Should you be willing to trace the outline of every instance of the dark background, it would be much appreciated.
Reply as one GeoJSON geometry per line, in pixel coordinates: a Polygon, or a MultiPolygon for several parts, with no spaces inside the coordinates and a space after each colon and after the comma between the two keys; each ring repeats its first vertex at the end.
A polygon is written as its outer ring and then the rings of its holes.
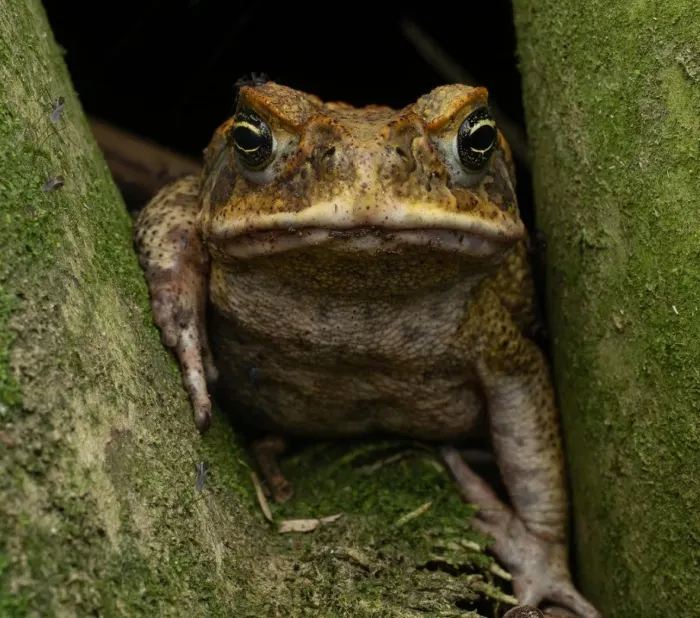
{"type": "Polygon", "coordinates": [[[487,87],[500,108],[515,122],[523,122],[510,1],[504,0],[455,4],[450,12],[439,2],[431,14],[429,3],[419,12],[391,9],[391,4],[383,3],[381,15],[375,10],[379,3],[320,4],[317,9],[304,2],[278,6],[257,2],[233,2],[226,0],[123,0],[119,2],[43,0],[55,35],[66,53],[65,59],[86,112],[181,152],[199,157],[213,131],[231,112],[234,82],[249,71],[266,72],[274,81],[316,94],[326,100],[343,100],[356,105],[375,103],[401,108],[446,80],[441,73],[425,61],[402,33],[401,20],[412,19],[482,85],[487,87]]]}

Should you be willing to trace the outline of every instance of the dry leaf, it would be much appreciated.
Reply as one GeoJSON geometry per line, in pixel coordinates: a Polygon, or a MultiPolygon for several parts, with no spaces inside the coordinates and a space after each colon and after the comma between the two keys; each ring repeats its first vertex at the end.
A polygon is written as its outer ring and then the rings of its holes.
{"type": "Polygon", "coordinates": [[[285,520],[280,522],[279,531],[281,533],[298,532],[309,532],[315,530],[319,525],[331,523],[339,519],[343,514],[337,514],[318,519],[317,518],[301,519],[285,520]]]}

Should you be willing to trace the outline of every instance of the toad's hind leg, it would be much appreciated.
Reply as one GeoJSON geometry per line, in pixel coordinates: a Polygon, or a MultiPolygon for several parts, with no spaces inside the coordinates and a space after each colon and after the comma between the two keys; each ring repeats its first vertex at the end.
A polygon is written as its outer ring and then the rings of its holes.
{"type": "Polygon", "coordinates": [[[262,439],[256,440],[253,444],[251,449],[264,481],[270,492],[274,501],[279,504],[286,502],[293,494],[293,488],[291,484],[284,476],[279,465],[279,458],[287,448],[287,443],[283,438],[275,436],[269,436],[262,439]]]}
{"type": "Polygon", "coordinates": [[[568,523],[569,513],[562,444],[557,410],[548,366],[540,349],[523,335],[507,304],[491,289],[484,287],[473,302],[460,332],[466,354],[472,358],[487,404],[491,438],[499,469],[513,508],[505,506],[484,482],[470,470],[452,447],[444,447],[442,455],[467,499],[482,508],[473,525],[496,540],[492,550],[512,572],[515,595],[522,604],[536,606],[545,601],[572,611],[581,618],[600,618],[600,613],[573,587],[568,562],[568,523]]]}
{"type": "Polygon", "coordinates": [[[460,490],[467,501],[480,507],[478,516],[471,522],[475,529],[494,538],[494,552],[514,574],[514,592],[521,604],[537,606],[544,598],[560,606],[545,614],[553,616],[572,616],[584,618],[600,618],[600,614],[575,588],[571,580],[566,561],[566,545],[553,543],[529,530],[526,524],[505,504],[500,500],[486,483],[467,466],[456,447],[445,446],[440,449],[441,457],[454,477],[460,490]],[[566,612],[564,608],[570,608],[574,613],[566,612]]]}
{"type": "Polygon", "coordinates": [[[201,432],[210,425],[211,404],[207,387],[207,379],[211,384],[218,378],[206,333],[205,314],[209,265],[208,255],[197,233],[195,224],[199,206],[200,180],[195,176],[187,176],[165,187],[146,205],[137,218],[134,226],[135,244],[150,292],[154,321],[161,330],[164,344],[174,349],[182,368],[184,383],[193,405],[195,424],[201,432]]]}

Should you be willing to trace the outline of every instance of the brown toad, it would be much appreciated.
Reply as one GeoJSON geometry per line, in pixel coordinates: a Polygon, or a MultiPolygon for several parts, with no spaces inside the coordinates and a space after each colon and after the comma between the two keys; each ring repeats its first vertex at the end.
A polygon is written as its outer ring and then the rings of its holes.
{"type": "MultiPolygon", "coordinates": [[[[496,538],[495,552],[514,574],[514,591],[521,603],[535,605],[546,599],[591,618],[599,615],[572,586],[567,563],[567,502],[561,440],[548,367],[538,347],[525,336],[533,322],[533,290],[526,258],[526,231],[517,211],[512,156],[488,109],[486,89],[456,85],[442,86],[400,111],[373,105],[358,110],[268,82],[240,87],[235,115],[218,129],[205,152],[203,177],[187,177],[163,189],[143,210],[136,223],[136,244],[152,297],[153,315],[167,345],[176,349],[199,430],[208,427],[211,408],[207,384],[218,380],[222,395],[246,421],[274,435],[334,438],[384,432],[441,442],[443,458],[469,500],[483,507],[475,526],[496,538]],[[466,465],[452,445],[473,431],[486,418],[499,466],[515,510],[508,509],[466,465]]],[[[291,493],[274,460],[280,440],[265,440],[256,448],[262,471],[279,500],[291,493]]]]}

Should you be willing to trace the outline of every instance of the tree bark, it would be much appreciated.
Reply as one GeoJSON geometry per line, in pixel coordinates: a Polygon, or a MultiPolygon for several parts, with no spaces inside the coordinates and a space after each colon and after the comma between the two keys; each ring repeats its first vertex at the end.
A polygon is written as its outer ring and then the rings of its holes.
{"type": "Polygon", "coordinates": [[[528,129],[533,157],[538,226],[544,231],[547,244],[548,303],[556,378],[561,404],[576,518],[575,524],[582,587],[608,618],[697,616],[696,588],[700,565],[700,414],[700,241],[700,5],[695,1],[515,0],[514,5],[528,129]]]}
{"type": "Polygon", "coordinates": [[[473,510],[462,502],[450,478],[423,450],[395,464],[376,443],[339,448],[322,444],[297,454],[285,463],[286,474],[296,486],[297,497],[285,506],[271,506],[273,522],[267,522],[259,505],[242,441],[215,409],[212,429],[202,438],[197,434],[177,366],[161,344],[150,314],[148,292],[132,246],[130,219],[84,117],[39,0],[0,0],[0,437],[0,615],[4,617],[141,616],[389,616],[462,615],[469,606],[481,609],[510,603],[492,560],[478,549],[485,539],[466,527],[473,510]],[[340,512],[344,515],[311,533],[279,534],[279,520],[329,516],[340,512]],[[207,479],[200,493],[195,488],[195,464],[209,462],[207,479]]]}

